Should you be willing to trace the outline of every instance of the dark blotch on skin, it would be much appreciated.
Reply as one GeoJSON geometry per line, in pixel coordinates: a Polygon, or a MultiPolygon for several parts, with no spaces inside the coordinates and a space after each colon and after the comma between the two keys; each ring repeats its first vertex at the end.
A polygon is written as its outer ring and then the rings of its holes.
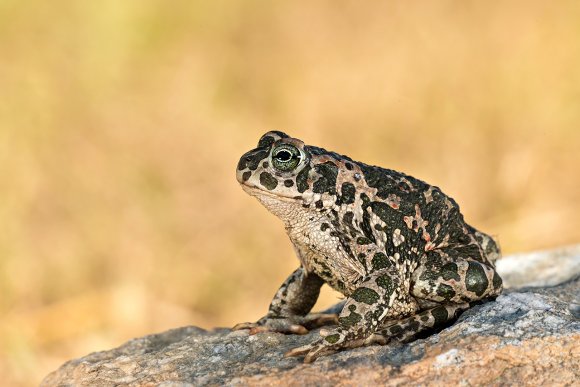
{"type": "MultiPolygon", "coordinates": [[[[360,167],[364,175],[366,181],[369,186],[377,189],[377,196],[383,199],[387,198],[389,194],[394,193],[400,189],[404,192],[417,191],[421,192],[425,191],[430,187],[424,182],[399,172],[374,166],[370,166],[362,164],[358,166],[360,167]]],[[[420,200],[414,200],[413,203],[418,203],[420,200]]]]}
{"type": "Polygon", "coordinates": [[[432,282],[436,280],[439,276],[438,272],[433,271],[433,267],[430,267],[422,273],[419,278],[419,279],[423,281],[427,281],[432,282]]]}
{"type": "Polygon", "coordinates": [[[278,183],[277,179],[273,177],[270,173],[266,172],[262,172],[260,175],[260,182],[263,186],[269,190],[271,190],[275,189],[278,183]]]}
{"type": "Polygon", "coordinates": [[[479,255],[480,253],[479,246],[478,246],[474,244],[470,244],[472,245],[461,246],[457,246],[453,251],[454,256],[459,257],[457,258],[466,257],[474,257],[479,255]]]}
{"type": "Polygon", "coordinates": [[[308,179],[309,171],[311,170],[310,166],[307,165],[299,172],[296,178],[296,181],[298,192],[302,193],[306,191],[309,188],[308,183],[308,179]]]}
{"type": "Polygon", "coordinates": [[[460,277],[458,273],[458,268],[456,264],[452,262],[447,264],[442,267],[440,273],[443,279],[447,281],[453,279],[457,281],[460,281],[460,277]]]}
{"type": "Polygon", "coordinates": [[[387,268],[392,265],[388,258],[384,253],[378,252],[374,254],[374,255],[371,262],[374,270],[378,270],[382,269],[387,268]]]}
{"type": "Polygon", "coordinates": [[[444,284],[440,284],[437,289],[436,293],[443,298],[448,301],[452,299],[456,294],[456,293],[451,286],[444,284]]]}
{"type": "Polygon", "coordinates": [[[315,170],[320,176],[313,185],[313,193],[322,193],[327,192],[331,195],[336,195],[336,180],[338,172],[338,168],[334,163],[330,162],[325,163],[320,165],[315,165],[315,170]]]}
{"type": "Polygon", "coordinates": [[[334,334],[325,337],[324,340],[332,344],[336,343],[339,340],[340,336],[339,334],[334,334]]]}
{"type": "MultiPolygon", "coordinates": [[[[258,148],[263,147],[268,147],[272,145],[275,141],[276,140],[273,136],[269,135],[268,136],[264,136],[260,139],[258,144],[258,148]]],[[[280,131],[271,131],[272,134],[276,135],[281,138],[287,138],[290,137],[286,134],[280,131]]]]}
{"type": "Polygon", "coordinates": [[[417,320],[413,319],[408,325],[406,328],[410,331],[416,331],[419,329],[421,324],[417,320]]]}
{"type": "Polygon", "coordinates": [[[351,296],[356,301],[365,303],[369,305],[375,304],[380,298],[378,293],[372,289],[363,287],[360,287],[355,290],[351,296]]]}
{"type": "Polygon", "coordinates": [[[370,198],[365,193],[361,193],[360,196],[361,199],[363,203],[362,208],[363,206],[363,210],[370,202],[370,198]]]}
{"type": "Polygon", "coordinates": [[[347,170],[351,170],[353,169],[353,165],[351,163],[347,162],[346,161],[345,166],[347,170]]]}
{"type": "Polygon", "coordinates": [[[250,177],[251,176],[251,172],[249,171],[247,171],[242,174],[242,179],[243,181],[247,181],[250,177]]]}
{"type": "Polygon", "coordinates": [[[385,203],[376,201],[369,204],[373,212],[386,224],[396,225],[400,223],[400,219],[401,217],[399,212],[391,207],[385,203]]]}
{"type": "Polygon", "coordinates": [[[395,285],[392,280],[388,275],[381,275],[383,276],[379,276],[376,280],[377,285],[382,288],[386,290],[385,291],[386,298],[389,298],[392,294],[395,289],[395,285]]]}
{"type": "Polygon", "coordinates": [[[266,161],[262,163],[262,167],[264,168],[268,168],[269,167],[269,163],[266,161]]]}
{"type": "Polygon", "coordinates": [[[354,325],[359,322],[362,318],[362,316],[354,311],[356,310],[356,305],[350,305],[349,308],[350,313],[349,316],[344,317],[340,317],[338,318],[339,322],[343,327],[347,327],[347,328],[354,325]]]}
{"type": "Polygon", "coordinates": [[[241,171],[242,170],[246,169],[246,166],[250,159],[250,157],[245,155],[243,155],[240,159],[237,166],[237,170],[241,171]]]}
{"type": "Polygon", "coordinates": [[[466,289],[473,292],[479,296],[483,295],[488,286],[488,281],[484,270],[481,265],[473,262],[468,262],[468,267],[465,280],[466,284],[466,289]]]}
{"type": "Polygon", "coordinates": [[[274,143],[275,142],[275,138],[271,136],[264,136],[259,140],[258,147],[261,148],[263,147],[264,148],[268,147],[274,143]]]}
{"type": "Polygon", "coordinates": [[[389,332],[393,335],[395,335],[402,332],[403,330],[403,328],[399,325],[395,325],[389,328],[389,332]]]}
{"type": "Polygon", "coordinates": [[[364,237],[359,237],[356,242],[360,245],[365,245],[370,244],[373,242],[369,239],[364,237]]]}
{"type": "Polygon", "coordinates": [[[255,150],[247,153],[240,158],[238,165],[238,170],[242,170],[247,168],[253,171],[256,170],[261,160],[268,157],[269,154],[268,150],[255,150]]]}
{"type": "Polygon", "coordinates": [[[330,225],[327,223],[322,223],[320,229],[320,230],[324,232],[325,231],[329,228],[330,228],[330,225]]]}
{"type": "Polygon", "coordinates": [[[323,204],[322,200],[319,200],[315,202],[316,209],[317,208],[323,208],[323,204]]]}
{"type": "MultiPolygon", "coordinates": [[[[366,166],[362,165],[361,168],[368,186],[375,188],[377,188],[377,196],[383,199],[386,198],[392,189],[394,184],[393,176],[385,173],[383,169],[373,166],[366,166]]],[[[389,170],[389,172],[395,172],[390,170],[389,170]]]]}
{"type": "Polygon", "coordinates": [[[445,323],[449,318],[448,313],[445,307],[442,306],[434,308],[431,312],[433,316],[435,321],[435,325],[439,325],[445,323]]]}
{"type": "Polygon", "coordinates": [[[288,179],[284,181],[284,186],[287,187],[292,187],[294,183],[293,180],[289,179],[288,179]]]}
{"type": "Polygon", "coordinates": [[[364,236],[368,239],[373,243],[375,243],[376,239],[372,231],[371,225],[370,222],[370,215],[367,211],[363,211],[363,221],[360,225],[361,229],[363,232],[364,236]]]}
{"type": "Polygon", "coordinates": [[[354,185],[352,183],[346,182],[342,184],[341,189],[341,203],[346,204],[350,204],[354,203],[356,190],[354,185]]]}

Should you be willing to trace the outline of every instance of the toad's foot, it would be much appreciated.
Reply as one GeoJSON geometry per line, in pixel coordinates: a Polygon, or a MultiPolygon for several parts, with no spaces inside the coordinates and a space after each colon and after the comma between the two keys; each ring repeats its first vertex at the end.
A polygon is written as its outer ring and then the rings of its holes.
{"type": "Polygon", "coordinates": [[[300,356],[305,355],[304,359],[304,363],[311,363],[319,357],[331,354],[345,348],[354,348],[359,347],[365,344],[365,339],[345,340],[345,334],[337,331],[329,331],[321,330],[321,334],[322,338],[317,340],[312,343],[299,347],[293,349],[284,354],[285,357],[300,356]]]}
{"type": "Polygon", "coordinates": [[[305,316],[275,317],[277,316],[266,316],[254,323],[247,322],[235,325],[232,329],[234,330],[249,329],[251,335],[262,332],[275,332],[289,334],[305,334],[309,332],[309,330],[328,325],[338,324],[337,314],[312,313],[305,316]]]}
{"type": "Polygon", "coordinates": [[[311,363],[319,357],[337,352],[341,347],[338,345],[327,343],[324,339],[320,339],[312,343],[299,347],[293,349],[285,353],[284,357],[299,356],[305,355],[304,359],[304,363],[311,363]]]}

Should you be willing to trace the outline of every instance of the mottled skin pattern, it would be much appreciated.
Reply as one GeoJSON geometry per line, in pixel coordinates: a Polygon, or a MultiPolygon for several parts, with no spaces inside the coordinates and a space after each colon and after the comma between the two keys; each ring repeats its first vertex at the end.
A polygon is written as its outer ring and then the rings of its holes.
{"type": "Polygon", "coordinates": [[[237,167],[237,178],[244,190],[256,198],[270,211],[282,220],[300,261],[300,265],[281,286],[271,303],[268,314],[255,323],[238,324],[235,329],[250,328],[252,333],[267,331],[290,333],[304,333],[310,328],[335,323],[335,328],[322,330],[320,339],[310,344],[290,351],[287,356],[305,355],[305,363],[341,349],[394,340],[411,340],[418,332],[445,324],[474,303],[497,296],[502,290],[502,281],[494,267],[494,262],[500,255],[499,248],[491,237],[474,229],[465,222],[456,202],[436,187],[402,173],[354,161],[347,157],[309,145],[274,130],[262,136],[257,147],[242,156],[237,167]],[[325,282],[346,297],[346,302],[339,316],[324,314],[308,314],[318,298],[320,288],[325,282]]]}

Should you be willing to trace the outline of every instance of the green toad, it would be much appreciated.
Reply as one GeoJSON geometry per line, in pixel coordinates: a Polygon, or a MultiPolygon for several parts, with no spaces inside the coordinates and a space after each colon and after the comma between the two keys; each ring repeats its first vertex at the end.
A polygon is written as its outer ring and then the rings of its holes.
{"type": "Polygon", "coordinates": [[[284,282],[272,300],[267,314],[257,322],[238,324],[235,329],[251,328],[251,333],[270,331],[289,333],[304,333],[310,328],[330,324],[337,326],[321,331],[321,339],[290,351],[289,356],[305,356],[305,363],[342,349],[377,343],[385,344],[391,340],[408,341],[420,332],[446,323],[476,302],[497,296],[502,290],[502,282],[493,265],[500,254],[499,248],[491,237],[466,224],[456,202],[436,187],[397,171],[367,165],[330,151],[308,145],[281,132],[271,131],[262,136],[257,147],[242,156],[237,167],[237,178],[244,190],[256,198],[270,211],[282,220],[301,264],[284,282]],[[328,314],[308,314],[318,298],[320,287],[325,283],[346,296],[346,302],[339,316],[328,314]]]}

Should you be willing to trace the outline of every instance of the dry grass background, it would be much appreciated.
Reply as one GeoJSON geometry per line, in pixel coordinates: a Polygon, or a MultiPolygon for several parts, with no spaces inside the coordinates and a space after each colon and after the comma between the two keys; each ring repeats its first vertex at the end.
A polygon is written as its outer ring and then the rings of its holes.
{"type": "MultiPolygon", "coordinates": [[[[299,138],[367,162],[402,170],[440,186],[459,201],[470,224],[499,236],[506,253],[580,242],[580,2],[510,1],[371,2],[339,1],[308,2],[107,0],[97,2],[0,0],[0,380],[7,385],[33,385],[67,359],[114,346],[133,337],[187,324],[209,327],[256,319],[264,313],[274,291],[297,263],[280,223],[237,186],[234,173],[237,160],[268,129],[282,129],[299,138]]],[[[326,291],[322,303],[331,303],[336,295],[326,291]]]]}

